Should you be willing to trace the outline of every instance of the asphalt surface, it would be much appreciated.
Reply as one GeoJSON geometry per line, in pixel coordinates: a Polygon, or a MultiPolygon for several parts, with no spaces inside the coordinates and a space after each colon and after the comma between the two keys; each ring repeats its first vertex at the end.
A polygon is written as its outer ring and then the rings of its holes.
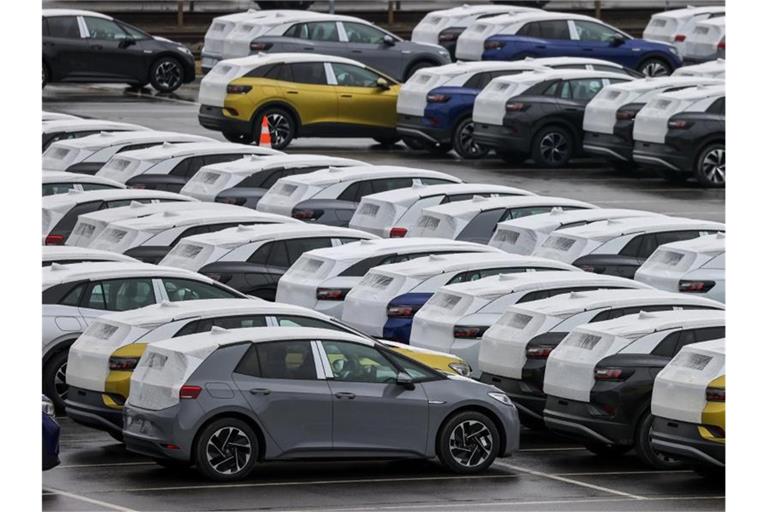
{"type": "MultiPolygon", "coordinates": [[[[547,510],[590,511],[725,510],[724,482],[706,480],[689,470],[650,471],[631,454],[603,459],[568,441],[543,433],[523,431],[520,451],[508,458],[497,460],[486,474],[464,478],[447,472],[434,461],[264,463],[244,482],[221,485],[203,479],[193,470],[169,470],[128,452],[105,433],[82,427],[62,417],[61,465],[44,473],[42,498],[43,510],[133,511],[250,510],[352,511],[363,510],[424,511],[543,511],[547,510]]],[[[516,168],[497,160],[465,162],[449,156],[434,157],[406,150],[404,146],[384,148],[367,139],[299,139],[289,147],[288,152],[320,153],[362,159],[372,163],[411,166],[443,171],[471,181],[505,184],[531,190],[541,194],[560,195],[588,201],[601,206],[633,208],[719,221],[724,221],[724,190],[704,190],[692,183],[674,186],[649,173],[619,174],[598,160],[580,159],[568,170],[541,170],[528,165],[516,168]]],[[[160,98],[147,91],[130,91],[118,86],[47,86],[43,93],[43,109],[135,123],[154,128],[220,136],[198,126],[195,87],[186,87],[177,95],[160,98]]]]}

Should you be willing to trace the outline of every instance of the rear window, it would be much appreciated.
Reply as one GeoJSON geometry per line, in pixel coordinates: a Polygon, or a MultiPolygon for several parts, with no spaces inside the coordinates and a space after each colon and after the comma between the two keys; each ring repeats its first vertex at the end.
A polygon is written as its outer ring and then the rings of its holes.
{"type": "Polygon", "coordinates": [[[290,65],[291,70],[293,77],[293,81],[299,83],[322,85],[327,85],[327,80],[323,64],[318,62],[313,62],[309,63],[295,63],[290,65]]]}

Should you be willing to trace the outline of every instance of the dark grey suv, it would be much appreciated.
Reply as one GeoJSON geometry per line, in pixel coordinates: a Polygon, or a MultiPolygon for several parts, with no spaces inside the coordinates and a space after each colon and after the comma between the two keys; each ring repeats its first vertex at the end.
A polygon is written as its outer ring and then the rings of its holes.
{"type": "Polygon", "coordinates": [[[519,422],[516,408],[499,388],[461,377],[446,376],[366,338],[343,332],[316,328],[266,327],[228,330],[214,327],[210,332],[179,337],[150,344],[133,373],[130,394],[124,409],[124,440],[128,450],[150,456],[166,465],[195,465],[202,474],[214,480],[229,481],[245,478],[260,461],[317,458],[437,458],[453,472],[468,474],[486,470],[498,456],[510,455],[519,446],[519,422]]]}

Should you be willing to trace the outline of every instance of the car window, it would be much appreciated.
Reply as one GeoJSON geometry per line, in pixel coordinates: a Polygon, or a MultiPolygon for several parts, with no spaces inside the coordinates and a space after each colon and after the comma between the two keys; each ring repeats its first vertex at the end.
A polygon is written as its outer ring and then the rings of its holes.
{"type": "Polygon", "coordinates": [[[122,40],[128,38],[128,34],[115,22],[108,19],[86,16],[83,19],[88,30],[89,38],[101,40],[122,40]]]}
{"type": "Polygon", "coordinates": [[[306,63],[298,63],[290,64],[292,78],[294,82],[299,83],[323,85],[327,85],[327,80],[325,70],[323,63],[317,62],[310,62],[306,63]]]}
{"type": "Polygon", "coordinates": [[[208,283],[188,279],[178,278],[163,278],[163,285],[170,302],[190,300],[214,299],[229,298],[237,298],[241,296],[208,283]]]}
{"type": "Polygon", "coordinates": [[[478,89],[482,89],[491,81],[490,73],[486,72],[482,72],[476,74],[471,77],[464,83],[463,87],[467,88],[478,89]]]}
{"type": "Polygon", "coordinates": [[[707,113],[716,114],[720,114],[725,115],[725,97],[722,97],[713,102],[707,110],[707,113]]]}
{"type": "Polygon", "coordinates": [[[652,233],[650,234],[643,234],[635,236],[632,240],[629,241],[619,253],[619,255],[626,256],[632,256],[640,258],[647,258],[659,245],[656,239],[656,235],[652,233]]]}
{"type": "Polygon", "coordinates": [[[314,237],[310,238],[302,238],[287,240],[285,242],[288,254],[288,260],[291,265],[294,262],[305,252],[316,249],[331,247],[332,245],[332,239],[329,237],[314,237]]]}
{"type": "Polygon", "coordinates": [[[518,300],[518,303],[522,303],[527,302],[549,298],[561,294],[573,292],[590,291],[601,289],[615,289],[621,287],[609,286],[571,286],[573,287],[555,288],[530,292],[518,300]]]}
{"type": "Polygon", "coordinates": [[[350,22],[342,22],[347,35],[348,41],[351,43],[376,44],[381,44],[384,38],[387,34],[375,27],[365,24],[350,22]]]}
{"type": "Polygon", "coordinates": [[[77,306],[79,305],[85,289],[87,285],[85,284],[81,284],[70,290],[61,300],[59,304],[63,305],[72,306],[77,306]]]}
{"type": "Polygon", "coordinates": [[[234,372],[261,378],[270,379],[313,380],[317,379],[317,372],[310,342],[306,341],[278,341],[280,342],[257,343],[252,345],[246,353],[236,368],[234,372]]]}
{"type": "Polygon", "coordinates": [[[264,77],[269,79],[292,82],[293,81],[293,77],[290,66],[285,64],[276,64],[269,69],[265,72],[264,77]]]}
{"type": "Polygon", "coordinates": [[[451,184],[455,184],[456,182],[450,180],[439,178],[431,178],[421,177],[417,179],[419,179],[423,185],[434,185],[451,184]]]}
{"type": "Polygon", "coordinates": [[[80,39],[80,33],[77,22],[76,17],[72,16],[54,16],[43,18],[47,21],[48,35],[51,37],[74,39],[80,39]]]}
{"type": "Polygon", "coordinates": [[[404,371],[412,378],[414,382],[422,382],[439,378],[439,374],[423,365],[391,349],[386,354],[397,363],[403,371],[404,371]]]}
{"type": "Polygon", "coordinates": [[[695,334],[696,342],[700,342],[723,338],[725,337],[725,326],[715,326],[717,327],[700,328],[695,330],[695,334]]]}
{"type": "MultiPolygon", "coordinates": [[[[510,208],[506,210],[500,221],[503,221],[517,219],[524,217],[551,212],[553,206],[530,206],[528,207],[510,208]]],[[[565,211],[574,209],[578,209],[578,208],[566,206],[558,207],[565,211]]]]}
{"type": "Polygon", "coordinates": [[[563,20],[552,20],[550,21],[545,21],[537,22],[539,34],[534,37],[539,37],[544,39],[563,40],[571,40],[570,32],[567,21],[563,20]]]}
{"type": "Polygon", "coordinates": [[[616,36],[620,36],[621,34],[609,27],[605,25],[589,21],[575,20],[573,22],[575,26],[577,36],[580,41],[588,41],[609,42],[616,36]]]}
{"type": "Polygon", "coordinates": [[[340,40],[337,25],[335,21],[328,21],[324,22],[315,22],[306,24],[306,31],[303,31],[302,38],[315,41],[332,42],[339,42],[340,40]]]}
{"type": "Polygon", "coordinates": [[[351,332],[351,331],[331,322],[330,322],[315,318],[293,315],[275,315],[275,319],[280,327],[300,327],[319,328],[345,332],[351,332]]]}
{"type": "Polygon", "coordinates": [[[233,329],[257,327],[267,327],[266,316],[264,315],[241,315],[239,316],[221,317],[212,319],[212,325],[215,326],[227,329],[233,329]]]}
{"type": "Polygon", "coordinates": [[[456,275],[447,282],[447,285],[478,280],[487,277],[501,274],[520,273],[526,272],[528,271],[527,267],[501,267],[499,268],[481,269],[462,272],[456,275]]]}
{"type": "Polygon", "coordinates": [[[308,31],[306,23],[299,23],[293,25],[286,30],[283,35],[284,37],[288,37],[304,39],[308,39],[308,31]]]}
{"type": "Polygon", "coordinates": [[[339,63],[331,63],[332,68],[338,85],[342,86],[361,87],[377,87],[377,80],[382,77],[367,69],[349,64],[339,63]]]}
{"type": "Polygon", "coordinates": [[[476,237],[486,238],[494,230],[501,217],[506,211],[501,208],[495,209],[481,212],[470,221],[456,238],[458,240],[471,240],[476,237]]]}
{"type": "Polygon", "coordinates": [[[267,171],[260,185],[243,185],[242,183],[237,186],[248,186],[259,187],[267,189],[271,188],[277,180],[283,177],[296,175],[305,174],[322,169],[327,168],[327,166],[308,166],[302,167],[277,169],[273,171],[267,171]]]}
{"type": "Polygon", "coordinates": [[[380,352],[372,347],[355,343],[332,341],[322,341],[322,345],[331,366],[334,380],[346,382],[389,383],[394,383],[398,372],[395,366],[380,352]]]}
{"type": "Polygon", "coordinates": [[[248,259],[250,263],[273,266],[287,269],[290,265],[287,250],[284,241],[277,241],[273,242],[267,242],[260,246],[248,259]]]}
{"type": "Polygon", "coordinates": [[[70,232],[74,227],[78,219],[79,215],[90,213],[102,209],[103,201],[98,200],[78,204],[69,210],[57,224],[51,232],[54,233],[70,232]]]}
{"type": "Polygon", "coordinates": [[[112,189],[117,188],[110,185],[105,184],[93,183],[81,183],[80,185],[83,191],[101,190],[108,189],[112,189]]]}
{"type": "Polygon", "coordinates": [[[148,278],[132,278],[130,279],[114,279],[93,283],[87,293],[83,307],[111,311],[121,311],[132,310],[156,303],[152,280],[148,278]]]}
{"type": "Polygon", "coordinates": [[[677,331],[669,334],[659,342],[659,344],[652,350],[651,354],[654,355],[668,357],[673,357],[676,353],[678,349],[678,342],[681,334],[685,333],[686,338],[695,339],[692,335],[692,330],[686,331],[677,331]]]}
{"type": "Polygon", "coordinates": [[[144,143],[128,144],[118,149],[115,153],[120,153],[128,151],[143,149],[151,147],[158,145],[158,142],[147,142],[149,143],[144,143]]]}
{"type": "Polygon", "coordinates": [[[175,246],[181,239],[195,235],[215,232],[219,231],[240,225],[249,225],[260,224],[253,222],[225,222],[227,223],[208,224],[189,227],[176,237],[176,239],[169,244],[169,248],[175,246]]]}
{"type": "Polygon", "coordinates": [[[560,96],[563,98],[568,98],[577,101],[586,102],[592,99],[603,87],[604,83],[601,78],[587,78],[583,79],[569,80],[564,82],[564,86],[560,96]],[[568,87],[568,94],[565,93],[567,83],[568,87]]]}
{"type": "Polygon", "coordinates": [[[699,237],[702,233],[698,230],[685,230],[687,231],[682,231],[660,232],[655,234],[656,238],[657,246],[679,241],[687,240],[699,237]]]}
{"type": "Polygon", "coordinates": [[[372,189],[372,193],[377,193],[397,189],[411,187],[413,184],[413,178],[397,177],[399,178],[388,178],[373,180],[370,181],[372,189]]]}
{"type": "MultiPolygon", "coordinates": [[[[359,202],[362,196],[373,194],[374,190],[372,186],[372,181],[368,180],[369,181],[362,181],[351,184],[339,195],[338,199],[353,202],[359,202]]],[[[377,191],[383,191],[384,189],[377,191]]]]}
{"type": "Polygon", "coordinates": [[[642,311],[646,312],[665,311],[671,310],[678,306],[672,305],[650,305],[646,306],[642,306],[608,309],[601,312],[591,319],[589,323],[593,323],[639,313],[642,311]]]}
{"type": "Polygon", "coordinates": [[[76,186],[71,183],[47,183],[42,185],[42,195],[45,196],[58,194],[65,193],[72,189],[76,186]]]}
{"type": "Polygon", "coordinates": [[[145,39],[149,39],[150,37],[149,35],[137,28],[122,22],[118,22],[118,24],[124,31],[128,33],[128,35],[134,39],[138,40],[145,39]]]}

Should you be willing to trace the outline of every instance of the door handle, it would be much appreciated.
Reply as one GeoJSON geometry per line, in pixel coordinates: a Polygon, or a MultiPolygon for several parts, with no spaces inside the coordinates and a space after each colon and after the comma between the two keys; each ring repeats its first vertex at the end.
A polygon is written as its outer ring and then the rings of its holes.
{"type": "Polygon", "coordinates": [[[93,49],[99,50],[103,49],[103,45],[97,44],[92,44],[91,47],[93,49]]]}
{"type": "Polygon", "coordinates": [[[298,94],[300,93],[296,90],[287,90],[286,93],[289,94],[298,94]]]}
{"type": "Polygon", "coordinates": [[[354,97],[350,94],[341,94],[340,97],[343,98],[351,98],[354,97]]]}
{"type": "Polygon", "coordinates": [[[248,391],[253,395],[269,395],[271,392],[271,390],[266,388],[255,388],[248,391]]]}
{"type": "Polygon", "coordinates": [[[349,392],[339,392],[335,394],[336,398],[343,399],[353,399],[357,396],[353,393],[349,392]]]}

